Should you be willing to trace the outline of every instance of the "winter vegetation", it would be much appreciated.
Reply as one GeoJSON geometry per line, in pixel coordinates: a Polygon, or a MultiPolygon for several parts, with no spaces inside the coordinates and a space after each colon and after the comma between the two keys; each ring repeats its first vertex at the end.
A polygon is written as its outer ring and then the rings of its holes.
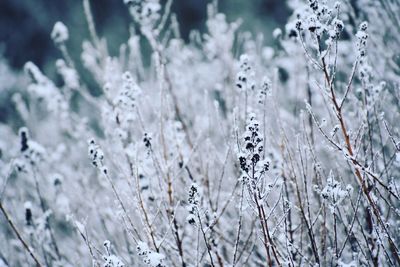
{"type": "Polygon", "coordinates": [[[82,0],[90,35],[82,45],[81,61],[93,82],[87,83],[70,54],[68,25],[57,21],[50,36],[63,57],[54,62],[60,81],[53,81],[33,62],[26,62],[23,75],[11,71],[4,60],[0,61],[0,90],[10,91],[9,105],[16,111],[12,121],[0,124],[0,266],[102,266],[106,267],[139,266],[292,266],[400,266],[400,2],[388,0],[329,1],[319,0],[287,0],[293,13],[285,27],[276,29],[272,36],[240,31],[241,20],[231,22],[218,10],[216,2],[209,4],[205,34],[193,30],[187,43],[180,37],[179,20],[171,11],[172,0],[123,0],[131,15],[130,38],[121,46],[119,55],[109,55],[106,40],[98,35],[88,0],[82,0]],[[265,39],[273,39],[273,45],[265,46],[265,39]]]}

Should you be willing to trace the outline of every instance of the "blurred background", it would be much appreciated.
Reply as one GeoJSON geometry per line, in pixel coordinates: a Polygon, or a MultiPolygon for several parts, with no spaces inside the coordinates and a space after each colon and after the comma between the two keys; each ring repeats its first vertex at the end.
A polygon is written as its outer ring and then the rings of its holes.
{"type": "MultiPolygon", "coordinates": [[[[60,57],[59,52],[53,44],[50,35],[53,26],[56,21],[62,21],[70,30],[70,40],[68,44],[68,48],[74,58],[79,59],[82,40],[89,37],[81,0],[0,0],[0,55],[6,58],[12,68],[20,69],[26,61],[30,60],[46,71],[50,71],[50,76],[56,58],[60,57]]],[[[243,18],[242,30],[250,30],[254,32],[263,32],[266,36],[267,42],[272,30],[286,21],[289,11],[284,0],[219,0],[219,10],[227,14],[228,21],[233,21],[239,18],[243,18]]],[[[128,11],[122,0],[90,0],[99,35],[107,38],[110,51],[112,55],[116,54],[121,43],[125,42],[128,37],[128,28],[131,21],[128,11]]],[[[206,7],[210,0],[174,0],[172,9],[177,16],[181,29],[182,36],[187,40],[190,30],[195,29],[203,31],[207,14],[206,7]]],[[[161,0],[162,4],[167,0],[161,0]]]]}
{"type": "MultiPolygon", "coordinates": [[[[24,96],[26,88],[26,75],[21,71],[26,61],[32,61],[52,80],[57,84],[61,80],[55,70],[55,61],[62,56],[49,36],[56,21],[62,21],[69,29],[69,39],[67,43],[68,50],[86,84],[93,88],[93,83],[88,79],[89,75],[85,75],[86,71],[81,64],[82,41],[89,38],[88,27],[84,16],[82,0],[0,0],[0,123],[11,125],[16,129],[21,126],[11,101],[12,95],[16,92],[21,92],[24,96]]],[[[219,11],[225,13],[229,22],[242,18],[241,32],[263,33],[265,44],[271,43],[271,37],[273,29],[284,25],[290,12],[285,0],[218,0],[219,11]]],[[[121,0],[90,0],[92,10],[98,35],[106,38],[110,54],[114,56],[118,54],[120,45],[128,40],[129,34],[129,27],[132,21],[127,8],[121,0]]],[[[172,10],[177,16],[182,36],[187,42],[190,30],[198,30],[204,33],[207,14],[207,6],[212,0],[174,0],[172,10]]],[[[164,6],[167,0],[160,0],[164,6]]],[[[90,90],[95,93],[96,89],[90,90]]]]}

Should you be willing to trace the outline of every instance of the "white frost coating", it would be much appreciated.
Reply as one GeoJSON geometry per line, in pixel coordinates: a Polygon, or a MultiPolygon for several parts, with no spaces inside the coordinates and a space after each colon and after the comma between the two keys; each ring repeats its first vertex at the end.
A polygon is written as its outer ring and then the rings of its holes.
{"type": "Polygon", "coordinates": [[[56,62],[56,67],[58,72],[63,78],[66,87],[70,88],[71,89],[79,89],[79,77],[75,69],[68,66],[64,60],[60,59],[59,58],[56,62]]]}
{"type": "Polygon", "coordinates": [[[327,185],[325,186],[321,192],[321,196],[328,202],[331,213],[336,213],[336,209],[346,197],[351,196],[351,195],[353,191],[353,187],[350,185],[346,185],[346,189],[342,189],[341,184],[341,183],[335,180],[332,171],[329,176],[327,185]]]}
{"type": "Polygon", "coordinates": [[[104,259],[105,262],[103,266],[106,267],[121,267],[125,266],[121,261],[116,255],[112,255],[108,256],[105,256],[104,259]]]}
{"type": "Polygon", "coordinates": [[[83,224],[80,222],[76,220],[75,223],[75,225],[77,229],[80,233],[84,233],[85,232],[85,228],[84,224],[83,224]]]}
{"type": "Polygon", "coordinates": [[[166,258],[165,257],[164,255],[150,250],[147,244],[143,242],[138,242],[137,249],[138,255],[142,257],[144,264],[145,262],[148,266],[155,267],[160,267],[165,266],[162,261],[166,258]]]}
{"type": "Polygon", "coordinates": [[[396,163],[399,167],[400,165],[400,152],[396,152],[396,163]]]}
{"type": "Polygon", "coordinates": [[[343,267],[354,267],[358,266],[356,261],[352,260],[354,261],[348,262],[350,263],[345,263],[341,261],[339,261],[338,266],[343,267]]]}
{"type": "Polygon", "coordinates": [[[62,22],[58,21],[59,22],[56,22],[51,33],[51,37],[56,44],[66,42],[69,38],[69,34],[68,29],[62,22]]]}
{"type": "Polygon", "coordinates": [[[3,261],[4,260],[0,258],[0,267],[8,267],[8,265],[5,265],[7,264],[3,261]]]}
{"type": "Polygon", "coordinates": [[[31,83],[28,86],[28,92],[35,96],[39,99],[43,99],[47,104],[47,109],[51,112],[55,112],[56,114],[65,115],[66,110],[68,109],[67,104],[63,96],[53,82],[45,76],[35,64],[31,62],[27,62],[24,67],[25,72],[28,74],[31,79],[31,83]]]}
{"type": "Polygon", "coordinates": [[[27,209],[32,209],[32,203],[30,201],[26,201],[24,204],[24,208],[27,209]]]}
{"type": "MultiPolygon", "coordinates": [[[[178,23],[186,23],[171,13],[172,1],[124,0],[137,17],[129,29],[130,39],[122,43],[119,52],[107,47],[116,40],[99,39],[84,42],[81,61],[73,52],[81,49],[71,47],[71,59],[66,53],[55,63],[56,73],[47,66],[43,71],[31,62],[26,64],[26,78],[16,84],[0,60],[0,189],[6,210],[41,264],[52,266],[217,266],[257,266],[268,261],[270,265],[323,266],[330,264],[346,267],[380,264],[398,265],[391,245],[399,235],[400,147],[398,112],[400,78],[396,58],[399,31],[379,7],[381,1],[369,0],[355,1],[362,17],[355,15],[348,2],[341,7],[328,0],[288,0],[288,6],[298,5],[290,17],[289,28],[281,24],[271,37],[237,28],[241,21],[230,23],[228,17],[218,12],[216,4],[210,6],[205,31],[191,33],[187,42],[181,38],[178,23]],[[359,19],[368,19],[370,25],[363,24],[356,36],[359,19]]],[[[16,266],[35,263],[6,222],[0,226],[0,247],[11,247],[0,254],[0,266],[16,266]]],[[[63,52],[67,41],[65,31],[55,28],[56,47],[63,52]]]]}

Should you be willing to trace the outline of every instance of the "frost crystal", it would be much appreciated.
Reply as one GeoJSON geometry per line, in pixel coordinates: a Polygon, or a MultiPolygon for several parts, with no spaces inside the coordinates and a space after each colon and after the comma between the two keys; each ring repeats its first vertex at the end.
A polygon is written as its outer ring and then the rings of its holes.
{"type": "Polygon", "coordinates": [[[56,22],[51,33],[51,37],[56,44],[60,44],[65,42],[68,40],[69,36],[68,29],[62,22],[58,21],[59,22],[56,22]]]}
{"type": "Polygon", "coordinates": [[[47,107],[49,111],[54,112],[65,117],[68,109],[68,104],[58,89],[51,80],[46,77],[35,64],[31,62],[27,62],[24,67],[24,69],[31,79],[31,82],[28,87],[28,92],[37,97],[38,99],[43,100],[47,103],[47,107]]]}
{"type": "Polygon", "coordinates": [[[137,98],[141,93],[141,89],[134,81],[130,72],[125,72],[122,76],[122,85],[120,90],[118,94],[114,100],[114,113],[117,118],[123,129],[127,129],[130,125],[136,118],[137,98]]]}
{"type": "Polygon", "coordinates": [[[68,66],[67,65],[65,61],[61,59],[60,59],[56,61],[56,67],[58,72],[62,77],[64,81],[66,87],[76,90],[79,89],[79,77],[75,69],[68,66]]]}
{"type": "Polygon", "coordinates": [[[115,255],[111,253],[111,245],[110,241],[106,240],[103,244],[104,247],[107,255],[104,255],[103,258],[104,262],[103,267],[123,267],[125,266],[121,260],[115,255]]]}
{"type": "MultiPolygon", "coordinates": [[[[172,0],[119,0],[132,15],[133,21],[126,27],[127,39],[121,42],[118,29],[110,35],[110,27],[97,27],[98,12],[91,14],[90,2],[97,11],[102,7],[101,1],[83,0],[88,29],[79,60],[79,47],[72,47],[67,27],[62,22],[56,22],[50,35],[61,57],[53,65],[38,59],[38,64],[27,62],[22,73],[9,67],[5,58],[0,57],[0,205],[0,249],[0,266],[85,266],[108,267],[135,266],[326,266],[400,266],[400,256],[397,245],[400,234],[400,132],[399,125],[400,73],[399,56],[400,30],[398,19],[400,1],[360,0],[356,1],[302,0],[275,1],[293,11],[287,24],[271,22],[279,27],[270,37],[250,30],[251,23],[259,20],[245,18],[248,31],[241,32],[240,21],[230,22],[230,16],[217,11],[218,1],[185,1],[185,6],[198,7],[209,2],[205,26],[191,32],[185,18],[177,18],[177,3],[172,0]]],[[[255,7],[262,1],[240,1],[243,7],[255,7]]]]}
{"type": "Polygon", "coordinates": [[[151,267],[164,267],[163,261],[165,257],[165,256],[159,253],[153,251],[149,249],[148,245],[146,243],[139,241],[137,247],[137,252],[139,256],[141,256],[144,263],[151,267]]]}
{"type": "Polygon", "coordinates": [[[327,181],[327,184],[323,189],[320,194],[324,200],[325,199],[328,202],[331,213],[336,213],[336,209],[346,197],[351,196],[353,189],[351,185],[347,185],[345,190],[341,188],[341,183],[335,180],[332,172],[331,172],[327,181]]]}

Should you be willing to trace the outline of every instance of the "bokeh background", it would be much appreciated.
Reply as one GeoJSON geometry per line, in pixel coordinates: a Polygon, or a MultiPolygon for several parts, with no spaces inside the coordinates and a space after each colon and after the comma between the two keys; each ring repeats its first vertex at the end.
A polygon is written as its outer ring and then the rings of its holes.
{"type": "MultiPolygon", "coordinates": [[[[47,71],[51,71],[55,59],[59,57],[59,52],[54,46],[50,37],[51,30],[56,21],[62,21],[70,30],[70,40],[67,47],[71,52],[73,57],[79,58],[82,40],[88,37],[88,31],[83,12],[82,0],[0,0],[0,53],[5,57],[12,68],[20,69],[28,59],[47,71]]],[[[243,19],[242,29],[254,32],[263,32],[266,36],[267,43],[272,30],[286,21],[289,11],[284,0],[219,0],[219,10],[227,14],[228,20],[232,21],[239,18],[243,19]]],[[[116,54],[121,43],[127,41],[129,24],[131,20],[127,9],[121,0],[90,0],[99,35],[107,38],[111,54],[116,54]]],[[[177,16],[181,29],[182,36],[187,40],[190,30],[196,29],[203,31],[207,14],[206,7],[210,0],[174,0],[172,9],[177,16]]],[[[162,4],[167,1],[161,0],[162,4]]]]}
{"type": "MultiPolygon", "coordinates": [[[[56,59],[61,58],[61,54],[49,36],[56,21],[61,21],[68,27],[70,37],[67,43],[68,50],[86,84],[90,87],[95,95],[96,90],[86,70],[81,64],[80,56],[82,51],[82,41],[89,38],[89,34],[86,20],[84,16],[82,0],[0,0],[0,123],[11,125],[15,130],[22,126],[11,100],[14,93],[19,92],[24,96],[26,88],[25,76],[22,70],[24,65],[28,61],[32,61],[52,80],[56,83],[61,79],[56,73],[55,66],[56,59]]],[[[267,45],[272,42],[272,31],[277,27],[282,27],[290,14],[290,10],[287,5],[285,0],[218,0],[218,7],[221,12],[225,13],[229,22],[241,19],[241,32],[264,33],[264,41],[267,45]]],[[[121,44],[127,41],[129,36],[129,28],[132,22],[129,12],[122,0],[90,0],[92,10],[98,35],[106,38],[109,51],[112,56],[117,55],[121,44]]],[[[182,37],[187,41],[191,30],[198,30],[204,33],[207,14],[207,5],[213,0],[173,0],[172,12],[176,14],[180,27],[182,37]]],[[[159,0],[164,6],[167,0],[159,0]]]]}

